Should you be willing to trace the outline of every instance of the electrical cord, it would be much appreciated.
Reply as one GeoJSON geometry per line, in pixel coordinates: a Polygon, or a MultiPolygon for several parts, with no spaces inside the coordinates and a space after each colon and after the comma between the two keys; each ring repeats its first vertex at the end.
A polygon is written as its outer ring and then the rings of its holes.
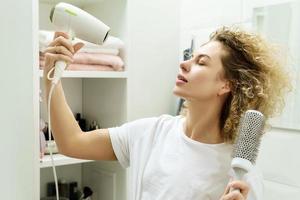
{"type": "MultiPolygon", "coordinates": [[[[52,95],[54,91],[56,85],[59,81],[63,75],[63,73],[67,65],[67,64],[65,61],[59,60],[55,62],[55,66],[51,69],[50,70],[47,75],[47,79],[51,81],[51,87],[49,92],[48,101],[48,123],[49,121],[48,129],[48,133],[49,139],[48,141],[49,145],[51,145],[51,114],[50,116],[51,110],[51,103],[52,95]],[[51,75],[53,72],[53,77],[51,77],[51,75]]],[[[56,195],[56,200],[59,200],[59,194],[58,183],[55,165],[53,157],[52,147],[50,146],[49,147],[50,156],[51,160],[51,163],[53,171],[54,179],[55,183],[56,195]]],[[[70,30],[70,26],[68,29],[69,40],[72,41],[73,37],[70,37],[74,35],[73,34],[70,30]]],[[[70,25],[70,21],[68,24],[70,25]]]]}
{"type": "Polygon", "coordinates": [[[59,200],[59,194],[58,183],[55,165],[53,157],[53,154],[51,144],[51,103],[52,95],[54,91],[56,85],[62,76],[65,68],[66,66],[66,62],[62,61],[58,61],[55,63],[55,67],[54,67],[48,72],[47,77],[48,80],[51,80],[51,86],[48,97],[48,123],[49,121],[48,130],[48,134],[49,138],[48,142],[49,146],[48,146],[50,154],[52,168],[54,177],[56,193],[56,200],[59,200]],[[53,76],[54,77],[50,77],[50,76],[53,71],[53,76]]]}
{"type": "MultiPolygon", "coordinates": [[[[52,150],[51,143],[51,114],[50,116],[51,108],[51,100],[52,94],[56,85],[57,84],[52,82],[51,87],[48,98],[48,119],[49,123],[48,128],[48,134],[49,138],[48,143],[49,146],[48,146],[50,154],[52,168],[53,170],[54,179],[55,183],[56,195],[56,200],[59,200],[59,195],[58,184],[56,170],[54,162],[52,150]]],[[[51,71],[47,74],[49,75],[52,71],[51,71]]],[[[54,67],[53,68],[54,70],[54,67]]]]}

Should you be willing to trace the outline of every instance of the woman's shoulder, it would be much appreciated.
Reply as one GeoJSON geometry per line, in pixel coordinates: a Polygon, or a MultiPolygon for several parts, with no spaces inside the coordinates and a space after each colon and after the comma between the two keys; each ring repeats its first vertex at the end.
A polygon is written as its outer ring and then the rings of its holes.
{"type": "Polygon", "coordinates": [[[132,121],[132,123],[148,123],[157,125],[168,124],[176,123],[183,117],[181,116],[175,116],[168,114],[161,114],[163,115],[158,115],[158,116],[142,118],[132,121]]]}
{"type": "Polygon", "coordinates": [[[180,121],[183,117],[179,115],[175,116],[168,114],[164,114],[157,117],[157,123],[158,125],[167,126],[171,126],[178,125],[179,122],[180,124],[180,121]]]}

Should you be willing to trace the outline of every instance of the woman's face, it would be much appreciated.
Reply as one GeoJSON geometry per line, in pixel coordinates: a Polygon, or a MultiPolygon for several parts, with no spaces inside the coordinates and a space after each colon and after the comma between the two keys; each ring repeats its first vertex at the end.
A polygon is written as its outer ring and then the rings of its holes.
{"type": "Polygon", "coordinates": [[[180,64],[180,71],[176,80],[176,84],[173,90],[174,94],[187,100],[192,101],[209,101],[222,95],[230,91],[228,83],[224,78],[224,73],[221,58],[225,53],[222,47],[222,44],[217,41],[210,41],[202,46],[195,52],[193,57],[189,60],[185,61],[180,64]]]}

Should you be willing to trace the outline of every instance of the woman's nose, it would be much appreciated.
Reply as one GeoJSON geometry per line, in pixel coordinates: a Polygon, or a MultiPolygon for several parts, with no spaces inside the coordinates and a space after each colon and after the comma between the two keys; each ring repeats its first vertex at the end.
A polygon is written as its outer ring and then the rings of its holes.
{"type": "Polygon", "coordinates": [[[188,61],[183,61],[180,63],[180,67],[183,72],[187,72],[190,71],[190,67],[191,65],[190,60],[186,60],[188,61]]]}

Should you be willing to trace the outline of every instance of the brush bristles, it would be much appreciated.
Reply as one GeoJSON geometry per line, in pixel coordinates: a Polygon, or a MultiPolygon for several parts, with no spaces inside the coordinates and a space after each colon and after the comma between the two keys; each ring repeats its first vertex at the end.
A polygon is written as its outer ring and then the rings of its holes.
{"type": "Polygon", "coordinates": [[[238,136],[235,142],[232,157],[234,158],[239,157],[237,158],[242,158],[248,160],[253,164],[255,164],[259,149],[261,137],[263,132],[264,122],[264,116],[260,112],[252,110],[248,110],[245,114],[241,120],[239,129],[238,136]]]}

